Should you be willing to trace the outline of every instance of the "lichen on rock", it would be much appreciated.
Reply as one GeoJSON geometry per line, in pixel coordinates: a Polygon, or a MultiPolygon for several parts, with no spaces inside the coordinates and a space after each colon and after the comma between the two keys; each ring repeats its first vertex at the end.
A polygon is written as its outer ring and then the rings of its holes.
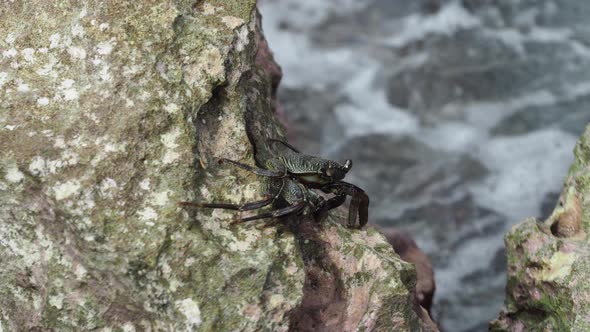
{"type": "MultiPolygon", "coordinates": [[[[78,0],[36,1],[4,3],[0,28],[0,330],[86,330],[123,331],[146,330],[286,330],[295,323],[293,316],[306,298],[304,283],[314,262],[306,259],[306,246],[296,228],[266,227],[260,224],[229,227],[235,214],[225,211],[183,210],[175,203],[188,200],[240,202],[262,198],[260,182],[254,175],[215,162],[220,156],[252,164],[256,155],[246,128],[255,129],[261,138],[284,135],[271,106],[278,80],[277,69],[265,45],[254,0],[99,2],[78,0]]],[[[414,310],[411,294],[415,277],[413,268],[399,260],[391,250],[377,251],[386,241],[365,230],[354,235],[334,222],[311,226],[328,249],[313,254],[342,262],[353,258],[355,275],[343,265],[340,298],[348,312],[354,313],[347,326],[386,329],[393,318],[405,330],[419,330],[424,327],[414,310]]]]}
{"type": "Polygon", "coordinates": [[[504,308],[497,319],[491,323],[490,331],[590,331],[590,277],[590,258],[587,236],[590,225],[590,181],[590,153],[590,127],[588,127],[575,148],[575,160],[566,179],[562,193],[551,216],[545,221],[529,219],[515,226],[506,237],[508,269],[507,296],[504,308]]]}

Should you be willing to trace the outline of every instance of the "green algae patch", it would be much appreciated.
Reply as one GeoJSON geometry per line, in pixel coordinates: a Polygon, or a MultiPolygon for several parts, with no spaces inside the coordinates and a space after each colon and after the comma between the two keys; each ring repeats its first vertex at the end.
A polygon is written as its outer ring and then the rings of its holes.
{"type": "Polygon", "coordinates": [[[541,270],[536,276],[539,280],[544,281],[553,281],[559,279],[563,279],[570,275],[572,266],[578,256],[574,253],[566,253],[556,252],[547,263],[548,269],[541,270]]]}

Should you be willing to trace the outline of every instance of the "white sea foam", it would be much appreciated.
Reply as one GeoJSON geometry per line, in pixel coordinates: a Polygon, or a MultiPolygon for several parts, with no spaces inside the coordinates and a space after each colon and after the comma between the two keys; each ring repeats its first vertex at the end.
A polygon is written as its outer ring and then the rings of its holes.
{"type": "Polygon", "coordinates": [[[387,102],[383,88],[373,86],[373,81],[378,68],[374,66],[356,74],[358,75],[343,87],[343,91],[350,97],[351,103],[341,105],[336,108],[336,115],[346,131],[348,137],[364,135],[374,133],[382,133],[396,135],[414,133],[418,128],[418,123],[417,119],[408,113],[394,107],[387,102]]]}
{"type": "Polygon", "coordinates": [[[310,30],[325,19],[328,15],[332,14],[349,13],[363,8],[370,2],[367,0],[350,0],[328,1],[306,0],[260,0],[259,6],[263,15],[263,22],[265,27],[278,27],[280,23],[285,23],[293,27],[297,27],[300,32],[303,29],[310,30]]]}
{"type": "Polygon", "coordinates": [[[487,131],[483,130],[471,125],[461,122],[445,122],[432,128],[423,128],[416,137],[424,143],[435,149],[450,152],[466,153],[472,151],[477,150],[482,141],[488,139],[487,131]]]}
{"type": "Polygon", "coordinates": [[[382,40],[383,44],[394,47],[400,47],[408,44],[414,41],[421,40],[426,36],[430,34],[451,35],[460,30],[475,28],[481,24],[480,19],[466,11],[458,2],[452,2],[433,15],[414,14],[406,17],[401,23],[401,31],[388,39],[382,40]]]}
{"type": "Polygon", "coordinates": [[[467,122],[473,126],[482,130],[489,130],[497,124],[503,119],[526,107],[537,106],[544,106],[556,104],[557,98],[552,92],[545,90],[539,90],[526,93],[523,95],[498,101],[482,101],[470,103],[462,106],[467,118],[467,122]]]}
{"type": "Polygon", "coordinates": [[[284,72],[282,83],[285,87],[303,86],[317,88],[323,88],[328,85],[337,82],[346,81],[355,76],[356,72],[367,65],[366,56],[362,53],[355,52],[347,48],[323,50],[314,47],[309,39],[310,31],[329,15],[353,11],[364,7],[368,1],[347,0],[333,1],[299,0],[284,0],[278,1],[264,0],[259,4],[263,17],[264,29],[266,37],[277,61],[281,66],[284,72]],[[287,25],[290,29],[278,28],[282,25],[287,25]]]}

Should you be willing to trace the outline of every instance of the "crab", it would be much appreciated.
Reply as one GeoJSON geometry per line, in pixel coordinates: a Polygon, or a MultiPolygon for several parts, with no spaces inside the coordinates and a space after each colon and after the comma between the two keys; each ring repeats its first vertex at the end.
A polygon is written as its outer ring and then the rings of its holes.
{"type": "Polygon", "coordinates": [[[227,163],[258,175],[264,178],[268,193],[263,200],[241,204],[188,202],[179,202],[180,206],[187,207],[228,209],[239,211],[246,211],[258,209],[272,204],[277,208],[268,212],[244,218],[238,218],[233,224],[268,218],[278,218],[290,215],[311,215],[318,221],[322,220],[329,211],[342,205],[346,200],[347,196],[351,196],[348,218],[348,227],[360,229],[367,224],[368,216],[369,197],[363,190],[356,186],[342,180],[352,166],[352,161],[347,159],[343,165],[333,161],[304,154],[285,141],[273,139],[268,141],[271,148],[278,146],[282,152],[275,155],[266,162],[266,168],[258,168],[227,159],[219,159],[220,163],[227,163]],[[334,196],[327,199],[313,190],[318,190],[334,196]],[[357,214],[359,222],[356,226],[357,214]]]}

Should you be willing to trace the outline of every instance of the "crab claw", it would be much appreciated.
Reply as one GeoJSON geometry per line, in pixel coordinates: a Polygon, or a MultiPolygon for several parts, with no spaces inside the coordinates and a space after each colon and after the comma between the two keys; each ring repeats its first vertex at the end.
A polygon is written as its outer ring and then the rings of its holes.
{"type": "Polygon", "coordinates": [[[335,204],[331,204],[330,208],[334,208],[343,203],[346,196],[351,196],[351,200],[349,208],[348,227],[360,229],[368,223],[368,217],[369,197],[362,189],[352,184],[342,181],[331,183],[321,188],[321,190],[327,193],[331,193],[337,196],[329,200],[329,202],[333,200],[335,204]],[[355,227],[357,216],[358,213],[359,225],[355,227]]]}
{"type": "Polygon", "coordinates": [[[329,211],[340,206],[344,203],[346,199],[346,198],[345,194],[341,196],[336,196],[329,199],[321,202],[317,207],[314,213],[315,220],[319,222],[324,219],[329,211]]]}
{"type": "Polygon", "coordinates": [[[368,214],[369,198],[367,194],[361,189],[351,184],[352,191],[348,194],[352,196],[349,208],[348,226],[354,229],[356,220],[357,212],[358,214],[359,224],[357,228],[360,229],[366,225],[368,221],[368,214]]]}

